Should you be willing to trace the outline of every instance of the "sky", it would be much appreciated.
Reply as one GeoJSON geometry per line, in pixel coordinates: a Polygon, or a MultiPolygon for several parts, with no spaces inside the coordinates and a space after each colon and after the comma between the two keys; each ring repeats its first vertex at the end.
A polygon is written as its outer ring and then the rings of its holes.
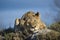
{"type": "Polygon", "coordinates": [[[54,18],[58,17],[57,16],[59,10],[60,12],[60,1],[59,3],[60,0],[0,0],[0,28],[3,28],[3,26],[1,26],[1,24],[4,25],[4,28],[8,28],[10,26],[14,27],[14,22],[16,18],[21,18],[23,15],[24,14],[28,11],[29,11],[38,12],[36,11],[40,12],[41,20],[47,25],[49,25],[53,23],[54,21],[55,23],[54,18]]]}

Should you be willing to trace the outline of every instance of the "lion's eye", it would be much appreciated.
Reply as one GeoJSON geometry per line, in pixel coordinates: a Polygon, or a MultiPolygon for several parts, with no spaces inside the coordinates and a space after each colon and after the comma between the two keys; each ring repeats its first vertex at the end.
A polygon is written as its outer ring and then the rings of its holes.
{"type": "Polygon", "coordinates": [[[36,22],[36,20],[33,21],[36,22]]]}

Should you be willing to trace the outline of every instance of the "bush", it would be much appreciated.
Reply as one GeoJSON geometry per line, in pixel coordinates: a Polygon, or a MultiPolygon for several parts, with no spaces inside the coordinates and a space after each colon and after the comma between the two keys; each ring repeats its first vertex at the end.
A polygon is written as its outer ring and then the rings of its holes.
{"type": "Polygon", "coordinates": [[[51,24],[49,28],[50,29],[60,32],[60,22],[56,22],[56,23],[51,24]]]}

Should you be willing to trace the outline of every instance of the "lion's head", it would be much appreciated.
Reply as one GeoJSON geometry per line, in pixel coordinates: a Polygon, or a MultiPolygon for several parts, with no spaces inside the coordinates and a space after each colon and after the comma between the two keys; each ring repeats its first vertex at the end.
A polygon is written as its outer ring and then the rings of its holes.
{"type": "Polygon", "coordinates": [[[20,27],[24,27],[26,29],[34,32],[35,31],[41,30],[46,28],[46,26],[40,19],[40,17],[39,12],[35,13],[30,11],[28,12],[21,17],[21,19],[16,19],[15,22],[15,27],[17,24],[18,28],[17,26],[18,30],[20,27]]]}
{"type": "Polygon", "coordinates": [[[46,28],[46,26],[40,19],[40,17],[39,12],[35,13],[30,11],[28,12],[21,17],[21,19],[25,21],[25,26],[30,29],[30,30],[34,32],[34,31],[38,31],[38,30],[46,28]]]}

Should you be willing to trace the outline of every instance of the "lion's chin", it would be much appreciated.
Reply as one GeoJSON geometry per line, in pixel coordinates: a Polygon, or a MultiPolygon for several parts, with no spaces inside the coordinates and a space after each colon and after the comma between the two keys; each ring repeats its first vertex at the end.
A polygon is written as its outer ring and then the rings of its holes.
{"type": "Polygon", "coordinates": [[[36,29],[32,28],[29,30],[33,31],[36,29]]]}
{"type": "Polygon", "coordinates": [[[33,28],[29,29],[34,33],[38,32],[38,30],[33,28]]]}

